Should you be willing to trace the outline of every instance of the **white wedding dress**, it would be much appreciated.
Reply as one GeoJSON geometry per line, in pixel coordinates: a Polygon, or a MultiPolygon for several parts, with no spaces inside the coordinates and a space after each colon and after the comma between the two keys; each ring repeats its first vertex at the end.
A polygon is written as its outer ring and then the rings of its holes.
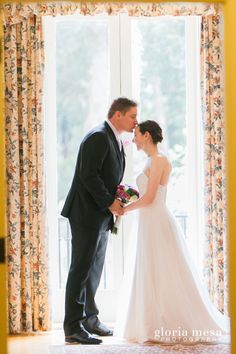
{"type": "MultiPolygon", "coordinates": [[[[175,218],[166,206],[166,200],[167,186],[159,185],[155,198],[152,204],[139,210],[136,249],[133,259],[128,266],[123,286],[121,303],[118,309],[118,319],[115,326],[114,335],[133,342],[143,343],[147,341],[154,341],[164,343],[186,343],[207,342],[229,342],[230,323],[229,318],[221,314],[211,302],[209,295],[200,278],[196,268],[190,256],[182,231],[175,218]]],[[[145,192],[149,178],[143,171],[137,178],[137,183],[141,197],[145,192]]]]}

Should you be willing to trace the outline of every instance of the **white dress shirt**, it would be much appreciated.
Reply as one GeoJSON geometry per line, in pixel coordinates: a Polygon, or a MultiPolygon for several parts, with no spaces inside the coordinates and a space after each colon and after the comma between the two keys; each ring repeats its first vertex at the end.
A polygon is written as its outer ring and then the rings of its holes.
{"type": "Polygon", "coordinates": [[[107,122],[111,128],[114,133],[118,143],[120,150],[122,149],[121,132],[120,134],[108,118],[107,122]]]}

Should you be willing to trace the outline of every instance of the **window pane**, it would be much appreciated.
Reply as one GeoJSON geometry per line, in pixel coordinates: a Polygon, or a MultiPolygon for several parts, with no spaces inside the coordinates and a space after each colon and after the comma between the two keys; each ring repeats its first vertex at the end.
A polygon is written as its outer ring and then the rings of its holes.
{"type": "Polygon", "coordinates": [[[108,21],[104,20],[80,20],[57,21],[56,32],[57,39],[56,44],[56,61],[57,90],[56,95],[57,115],[58,163],[58,176],[64,176],[58,179],[58,194],[59,210],[61,208],[69,189],[73,176],[77,154],[80,143],[86,132],[104,120],[104,113],[107,109],[109,97],[109,62],[108,39],[108,21]]]}
{"type": "MultiPolygon", "coordinates": [[[[164,130],[164,138],[161,148],[163,152],[168,154],[173,166],[173,170],[168,191],[169,198],[168,203],[170,207],[177,215],[181,215],[180,221],[184,223],[186,215],[186,208],[187,202],[185,193],[186,179],[185,156],[186,158],[186,139],[185,102],[186,98],[185,85],[185,23],[183,18],[164,17],[156,19],[132,19],[132,63],[133,91],[135,97],[140,104],[140,121],[149,119],[157,121],[164,130]]],[[[134,165],[136,175],[142,167],[143,156],[134,148],[135,164],[134,165]]]]}
{"type": "MultiPolygon", "coordinates": [[[[74,19],[66,17],[67,19],[58,21],[56,25],[56,97],[57,119],[57,145],[58,171],[58,212],[60,213],[72,181],[78,151],[80,143],[86,133],[92,128],[104,121],[107,109],[110,91],[109,43],[108,45],[109,27],[108,21],[103,19],[74,19]]],[[[60,287],[64,288],[66,282],[70,261],[71,245],[70,247],[71,239],[70,228],[67,219],[58,216],[59,267],[60,287]]],[[[110,274],[107,270],[106,275],[102,282],[102,286],[106,287],[106,281],[111,278],[110,274]]]]}

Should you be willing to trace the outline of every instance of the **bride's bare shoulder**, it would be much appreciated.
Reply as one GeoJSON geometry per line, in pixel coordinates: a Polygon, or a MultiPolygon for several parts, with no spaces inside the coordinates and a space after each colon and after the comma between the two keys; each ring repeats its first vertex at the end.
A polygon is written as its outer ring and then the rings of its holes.
{"type": "Polygon", "coordinates": [[[157,154],[153,157],[153,162],[159,164],[163,164],[161,165],[167,166],[171,168],[171,164],[169,160],[165,155],[159,153],[157,154]]]}

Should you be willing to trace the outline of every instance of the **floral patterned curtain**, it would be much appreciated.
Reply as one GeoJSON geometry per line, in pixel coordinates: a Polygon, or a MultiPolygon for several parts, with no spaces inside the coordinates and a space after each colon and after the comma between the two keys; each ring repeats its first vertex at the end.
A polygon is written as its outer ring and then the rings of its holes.
{"type": "Polygon", "coordinates": [[[212,300],[222,313],[228,313],[228,293],[227,270],[227,262],[226,197],[225,172],[225,128],[224,107],[223,42],[222,40],[223,34],[222,16],[218,15],[202,16],[201,45],[201,82],[204,141],[205,200],[205,223],[206,227],[205,240],[204,274],[206,284],[212,300]]]}
{"type": "Polygon", "coordinates": [[[117,14],[125,11],[131,16],[202,16],[201,71],[203,114],[203,122],[205,130],[206,214],[207,219],[206,238],[206,247],[207,255],[205,269],[206,282],[212,299],[221,311],[226,311],[227,304],[226,259],[227,248],[224,212],[225,208],[224,139],[224,102],[221,88],[223,68],[222,61],[222,46],[220,42],[220,28],[221,8],[218,4],[196,3],[118,3],[40,2],[38,3],[17,3],[2,5],[3,20],[5,27],[5,83],[7,177],[8,189],[7,213],[8,229],[8,264],[9,294],[9,329],[11,333],[29,332],[33,330],[47,330],[51,327],[49,314],[47,257],[45,247],[46,239],[44,229],[44,193],[42,105],[43,55],[43,44],[41,18],[46,15],[66,15],[78,13],[85,15],[94,15],[100,13],[117,14]]]}
{"type": "Polygon", "coordinates": [[[5,24],[12,25],[23,21],[33,14],[37,16],[43,16],[70,15],[78,13],[84,15],[94,15],[102,13],[106,13],[110,15],[115,15],[121,12],[126,12],[131,16],[145,16],[152,17],[169,15],[176,16],[207,16],[217,14],[220,8],[220,4],[194,3],[160,3],[146,3],[138,2],[134,3],[124,2],[104,2],[106,3],[98,2],[77,2],[61,1],[59,2],[56,1],[52,2],[24,3],[26,4],[18,3],[6,4],[2,5],[3,17],[5,24]]]}
{"type": "Polygon", "coordinates": [[[10,26],[6,26],[4,35],[5,41],[4,55],[5,67],[5,109],[7,186],[7,194],[8,262],[9,329],[10,333],[29,332],[33,330],[44,330],[49,328],[47,269],[47,261],[45,255],[44,217],[44,192],[43,183],[44,173],[43,169],[42,110],[43,46],[41,28],[41,17],[32,15],[20,23],[10,26]]]}

